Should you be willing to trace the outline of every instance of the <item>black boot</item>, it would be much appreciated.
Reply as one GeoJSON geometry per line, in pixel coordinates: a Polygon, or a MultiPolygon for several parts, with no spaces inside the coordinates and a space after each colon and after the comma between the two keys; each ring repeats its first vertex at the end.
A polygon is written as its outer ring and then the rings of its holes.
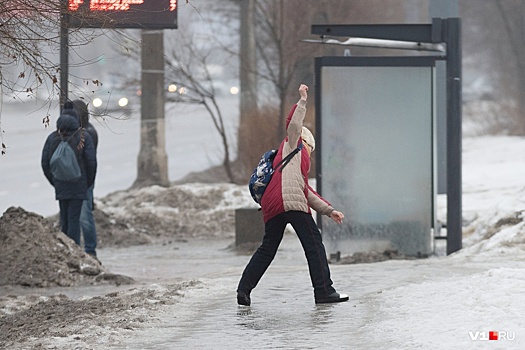
{"type": "Polygon", "coordinates": [[[318,304],[325,303],[329,303],[344,302],[349,300],[349,296],[345,294],[340,294],[336,292],[333,293],[325,297],[315,299],[315,303],[318,304]]]}
{"type": "Polygon", "coordinates": [[[237,293],[237,301],[239,305],[250,306],[251,302],[250,295],[246,293],[239,291],[237,293]]]}

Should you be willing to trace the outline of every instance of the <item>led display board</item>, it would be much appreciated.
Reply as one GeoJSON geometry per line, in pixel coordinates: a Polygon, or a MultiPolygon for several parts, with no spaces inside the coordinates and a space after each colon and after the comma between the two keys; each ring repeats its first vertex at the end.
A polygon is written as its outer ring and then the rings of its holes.
{"type": "Polygon", "coordinates": [[[178,0],[68,0],[69,27],[74,28],[127,28],[150,29],[177,29],[177,4],[178,0]]]}

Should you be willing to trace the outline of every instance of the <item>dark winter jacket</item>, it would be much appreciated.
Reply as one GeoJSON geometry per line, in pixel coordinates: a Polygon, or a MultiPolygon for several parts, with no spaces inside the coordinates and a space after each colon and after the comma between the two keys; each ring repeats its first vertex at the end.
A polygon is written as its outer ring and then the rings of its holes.
{"type": "MultiPolygon", "coordinates": [[[[274,172],[270,182],[267,187],[261,201],[261,206],[263,213],[263,220],[266,222],[280,213],[290,211],[299,211],[311,213],[310,207],[322,214],[329,216],[334,208],[314,190],[308,183],[308,176],[311,163],[310,156],[304,146],[301,151],[295,156],[291,160],[283,170],[274,172]]],[[[300,100],[290,111],[287,121],[287,137],[283,140],[275,157],[273,163],[274,167],[285,157],[289,154],[302,142],[301,135],[301,131],[306,111],[306,101],[300,100]]]]}
{"type": "Polygon", "coordinates": [[[98,135],[96,130],[93,125],[89,121],[89,116],[88,105],[82,100],[73,100],[72,103],[73,107],[71,111],[71,109],[64,109],[63,112],[68,113],[74,110],[77,114],[80,125],[82,127],[90,134],[93,140],[95,149],[97,149],[98,143],[98,135]]]}
{"type": "Polygon", "coordinates": [[[91,123],[88,123],[87,127],[85,127],[85,130],[89,133],[92,138],[94,144],[95,150],[97,149],[98,145],[98,134],[96,130],[91,123]]]}
{"type": "Polygon", "coordinates": [[[50,134],[46,140],[42,153],[41,164],[44,174],[48,180],[54,187],[57,200],[70,199],[87,199],[87,189],[94,183],[97,167],[96,151],[93,140],[90,134],[84,130],[79,129],[79,124],[76,113],[68,113],[64,111],[57,121],[57,130],[50,134]],[[52,155],[62,140],[62,139],[68,139],[70,144],[77,154],[81,170],[81,178],[74,182],[61,181],[53,178],[50,167],[50,160],[52,155]],[[81,140],[83,137],[83,147],[81,140]]]}

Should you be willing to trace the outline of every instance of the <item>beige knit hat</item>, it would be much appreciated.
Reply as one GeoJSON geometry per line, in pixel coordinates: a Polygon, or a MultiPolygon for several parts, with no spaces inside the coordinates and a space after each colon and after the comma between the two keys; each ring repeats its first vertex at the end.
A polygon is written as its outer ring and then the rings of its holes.
{"type": "Polygon", "coordinates": [[[308,146],[310,146],[312,152],[314,151],[315,147],[315,139],[313,135],[309,129],[303,126],[302,128],[301,137],[302,138],[304,142],[306,142],[308,146]]]}

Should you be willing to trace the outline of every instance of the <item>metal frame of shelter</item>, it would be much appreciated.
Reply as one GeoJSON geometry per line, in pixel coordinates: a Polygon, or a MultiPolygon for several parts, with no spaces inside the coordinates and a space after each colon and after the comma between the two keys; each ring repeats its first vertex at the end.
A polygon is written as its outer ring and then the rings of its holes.
{"type": "MultiPolygon", "coordinates": [[[[425,45],[443,44],[446,49],[445,55],[433,55],[432,59],[446,61],[446,140],[447,218],[446,227],[447,231],[446,240],[447,244],[446,251],[448,255],[462,249],[462,168],[461,164],[462,140],[461,84],[462,80],[461,61],[461,22],[459,18],[433,18],[431,24],[378,24],[338,25],[312,25],[311,30],[312,34],[320,35],[323,40],[329,37],[340,37],[363,38],[396,41],[402,41],[414,44],[413,49],[417,50],[418,45],[424,49],[425,45]]],[[[318,178],[322,173],[321,162],[320,160],[316,161],[318,178]]],[[[316,105],[320,106],[320,93],[316,91],[316,105]]],[[[322,194],[321,181],[318,181],[318,189],[322,194]]],[[[382,58],[387,60],[390,56],[382,58]]],[[[315,71],[317,77],[319,72],[315,71]]],[[[354,44],[362,46],[366,45],[354,44]]]]}

